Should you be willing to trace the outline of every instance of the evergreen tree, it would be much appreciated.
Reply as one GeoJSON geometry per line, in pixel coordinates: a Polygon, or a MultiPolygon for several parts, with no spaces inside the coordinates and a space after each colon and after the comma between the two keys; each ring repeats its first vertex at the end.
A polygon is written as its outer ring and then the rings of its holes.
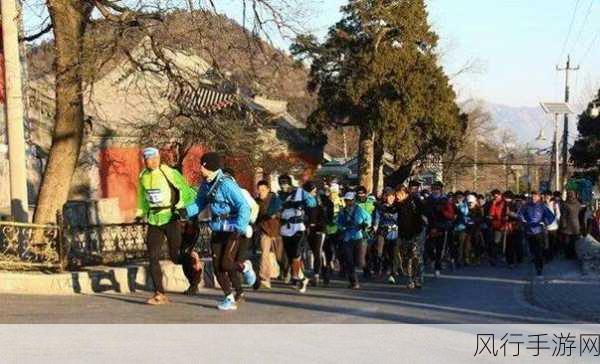
{"type": "Polygon", "coordinates": [[[579,117],[578,126],[579,136],[574,145],[570,150],[571,156],[571,160],[577,168],[582,169],[583,174],[597,181],[600,176],[600,115],[594,115],[591,110],[596,106],[600,106],[600,89],[596,97],[588,106],[587,110],[582,113],[579,117]]]}
{"type": "Polygon", "coordinates": [[[436,49],[438,38],[428,25],[426,7],[423,0],[351,0],[342,10],[344,18],[331,28],[325,41],[321,44],[311,35],[300,37],[292,47],[292,53],[301,60],[312,60],[309,89],[318,94],[318,107],[309,119],[309,125],[316,129],[349,125],[358,126],[360,130],[359,160],[361,183],[370,189],[372,185],[374,151],[378,150],[377,162],[381,160],[384,150],[391,152],[402,165],[413,164],[430,153],[444,153],[464,128],[464,120],[459,117],[459,110],[455,103],[455,95],[443,70],[438,64],[436,49]]]}

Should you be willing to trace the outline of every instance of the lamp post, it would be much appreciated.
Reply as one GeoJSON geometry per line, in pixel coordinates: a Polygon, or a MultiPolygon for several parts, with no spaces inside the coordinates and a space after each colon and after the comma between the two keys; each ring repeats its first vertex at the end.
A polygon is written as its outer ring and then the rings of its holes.
{"type": "MultiPolygon", "coordinates": [[[[561,186],[560,179],[560,167],[559,146],[558,119],[559,115],[568,115],[573,113],[572,109],[569,106],[566,102],[541,102],[540,104],[545,113],[554,115],[555,128],[554,129],[554,159],[555,181],[555,189],[559,191],[563,190],[563,186],[561,186]]],[[[563,163],[567,163],[566,159],[563,163]]]]}

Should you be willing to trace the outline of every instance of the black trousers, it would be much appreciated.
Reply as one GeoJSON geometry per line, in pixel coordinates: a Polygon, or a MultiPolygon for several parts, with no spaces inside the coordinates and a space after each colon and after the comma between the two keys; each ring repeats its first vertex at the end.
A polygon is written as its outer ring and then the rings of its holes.
{"type": "Polygon", "coordinates": [[[240,263],[240,237],[238,233],[224,232],[217,232],[212,235],[211,245],[213,254],[213,266],[216,273],[217,280],[226,296],[232,293],[234,288],[237,294],[243,293],[242,284],[242,280],[241,273],[243,269],[240,263]]]}
{"type": "Polygon", "coordinates": [[[365,265],[366,246],[362,240],[353,240],[351,241],[343,242],[342,245],[344,268],[344,270],[351,284],[358,283],[358,274],[355,269],[363,269],[365,265]]]}
{"type": "Polygon", "coordinates": [[[180,249],[182,242],[182,230],[179,221],[172,221],[164,225],[160,226],[150,225],[148,228],[146,241],[149,257],[149,267],[151,278],[155,288],[155,292],[165,293],[162,281],[163,273],[160,265],[160,261],[162,246],[166,239],[168,246],[169,258],[176,264],[180,264],[180,249]]]}
{"type": "Polygon", "coordinates": [[[428,238],[428,256],[435,261],[435,270],[442,270],[442,260],[444,252],[449,239],[447,232],[441,231],[434,236],[428,238]]]}
{"type": "Polygon", "coordinates": [[[505,256],[507,264],[512,265],[521,262],[523,258],[523,254],[522,247],[520,239],[520,232],[514,231],[509,231],[511,232],[506,232],[507,236],[506,237],[506,247],[505,256]]]}
{"type": "Polygon", "coordinates": [[[528,235],[527,238],[529,244],[530,252],[532,253],[535,267],[537,274],[541,275],[543,271],[544,261],[544,256],[545,240],[543,232],[535,235],[528,235]]]}
{"type": "Polygon", "coordinates": [[[313,270],[315,275],[321,274],[323,269],[323,250],[325,239],[325,235],[323,232],[311,231],[308,236],[308,240],[314,259],[314,268],[313,270]]]}
{"type": "Polygon", "coordinates": [[[197,269],[194,267],[195,261],[192,257],[192,253],[198,239],[199,233],[198,229],[196,228],[191,223],[184,229],[182,236],[182,242],[180,252],[180,261],[182,265],[183,271],[191,287],[197,287],[202,279],[202,269],[197,269]]]}
{"type": "Polygon", "coordinates": [[[339,233],[330,234],[326,236],[323,248],[325,257],[325,263],[323,267],[323,274],[324,278],[328,279],[331,277],[333,269],[333,263],[339,244],[339,233]]]}

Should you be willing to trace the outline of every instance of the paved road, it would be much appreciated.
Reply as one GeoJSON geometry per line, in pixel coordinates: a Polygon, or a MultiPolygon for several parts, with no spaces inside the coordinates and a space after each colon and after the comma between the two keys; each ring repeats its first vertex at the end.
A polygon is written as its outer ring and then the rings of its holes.
{"type": "Polygon", "coordinates": [[[236,312],[220,312],[215,309],[215,302],[220,296],[218,291],[207,290],[194,297],[188,297],[178,294],[171,294],[172,304],[167,306],[153,307],[143,304],[149,293],[137,293],[129,295],[106,294],[90,296],[34,296],[0,295],[0,323],[558,323],[574,320],[567,316],[534,306],[529,303],[531,268],[527,265],[514,270],[505,268],[471,267],[447,274],[438,279],[427,277],[425,288],[419,291],[408,291],[404,286],[393,286],[383,283],[366,283],[360,291],[352,291],[346,288],[344,282],[336,282],[328,288],[312,288],[305,294],[300,294],[288,287],[276,284],[271,291],[248,292],[248,302],[243,303],[236,312]]]}

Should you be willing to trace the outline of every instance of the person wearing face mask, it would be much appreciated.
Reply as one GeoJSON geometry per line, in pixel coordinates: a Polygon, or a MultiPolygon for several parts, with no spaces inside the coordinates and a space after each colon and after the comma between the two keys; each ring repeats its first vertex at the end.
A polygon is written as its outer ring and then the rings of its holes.
{"type": "Polygon", "coordinates": [[[306,292],[310,280],[304,275],[303,264],[301,256],[301,245],[306,237],[307,230],[306,223],[306,214],[309,209],[317,207],[317,199],[302,188],[293,188],[291,184],[291,177],[288,175],[283,175],[279,177],[279,183],[281,188],[280,197],[283,202],[281,217],[281,224],[280,233],[282,237],[286,253],[291,266],[291,280],[296,286],[301,294],[306,292]]]}
{"type": "Polygon", "coordinates": [[[218,310],[237,310],[237,304],[243,296],[242,279],[241,273],[249,285],[254,285],[256,277],[251,264],[241,263],[241,238],[252,236],[252,229],[250,223],[252,212],[244,194],[233,177],[224,173],[221,158],[217,153],[206,153],[200,159],[200,172],[204,180],[198,189],[196,201],[186,207],[189,218],[194,221],[200,213],[208,209],[211,215],[209,226],[212,230],[211,245],[213,256],[213,263],[218,281],[224,294],[224,298],[217,305],[218,310]]]}
{"type": "Polygon", "coordinates": [[[439,182],[435,182],[432,186],[432,192],[425,204],[425,213],[428,223],[428,239],[429,255],[434,261],[435,276],[438,277],[441,275],[442,263],[442,259],[448,243],[449,232],[451,228],[456,215],[455,208],[449,201],[447,197],[443,192],[443,183],[439,182]]]}

